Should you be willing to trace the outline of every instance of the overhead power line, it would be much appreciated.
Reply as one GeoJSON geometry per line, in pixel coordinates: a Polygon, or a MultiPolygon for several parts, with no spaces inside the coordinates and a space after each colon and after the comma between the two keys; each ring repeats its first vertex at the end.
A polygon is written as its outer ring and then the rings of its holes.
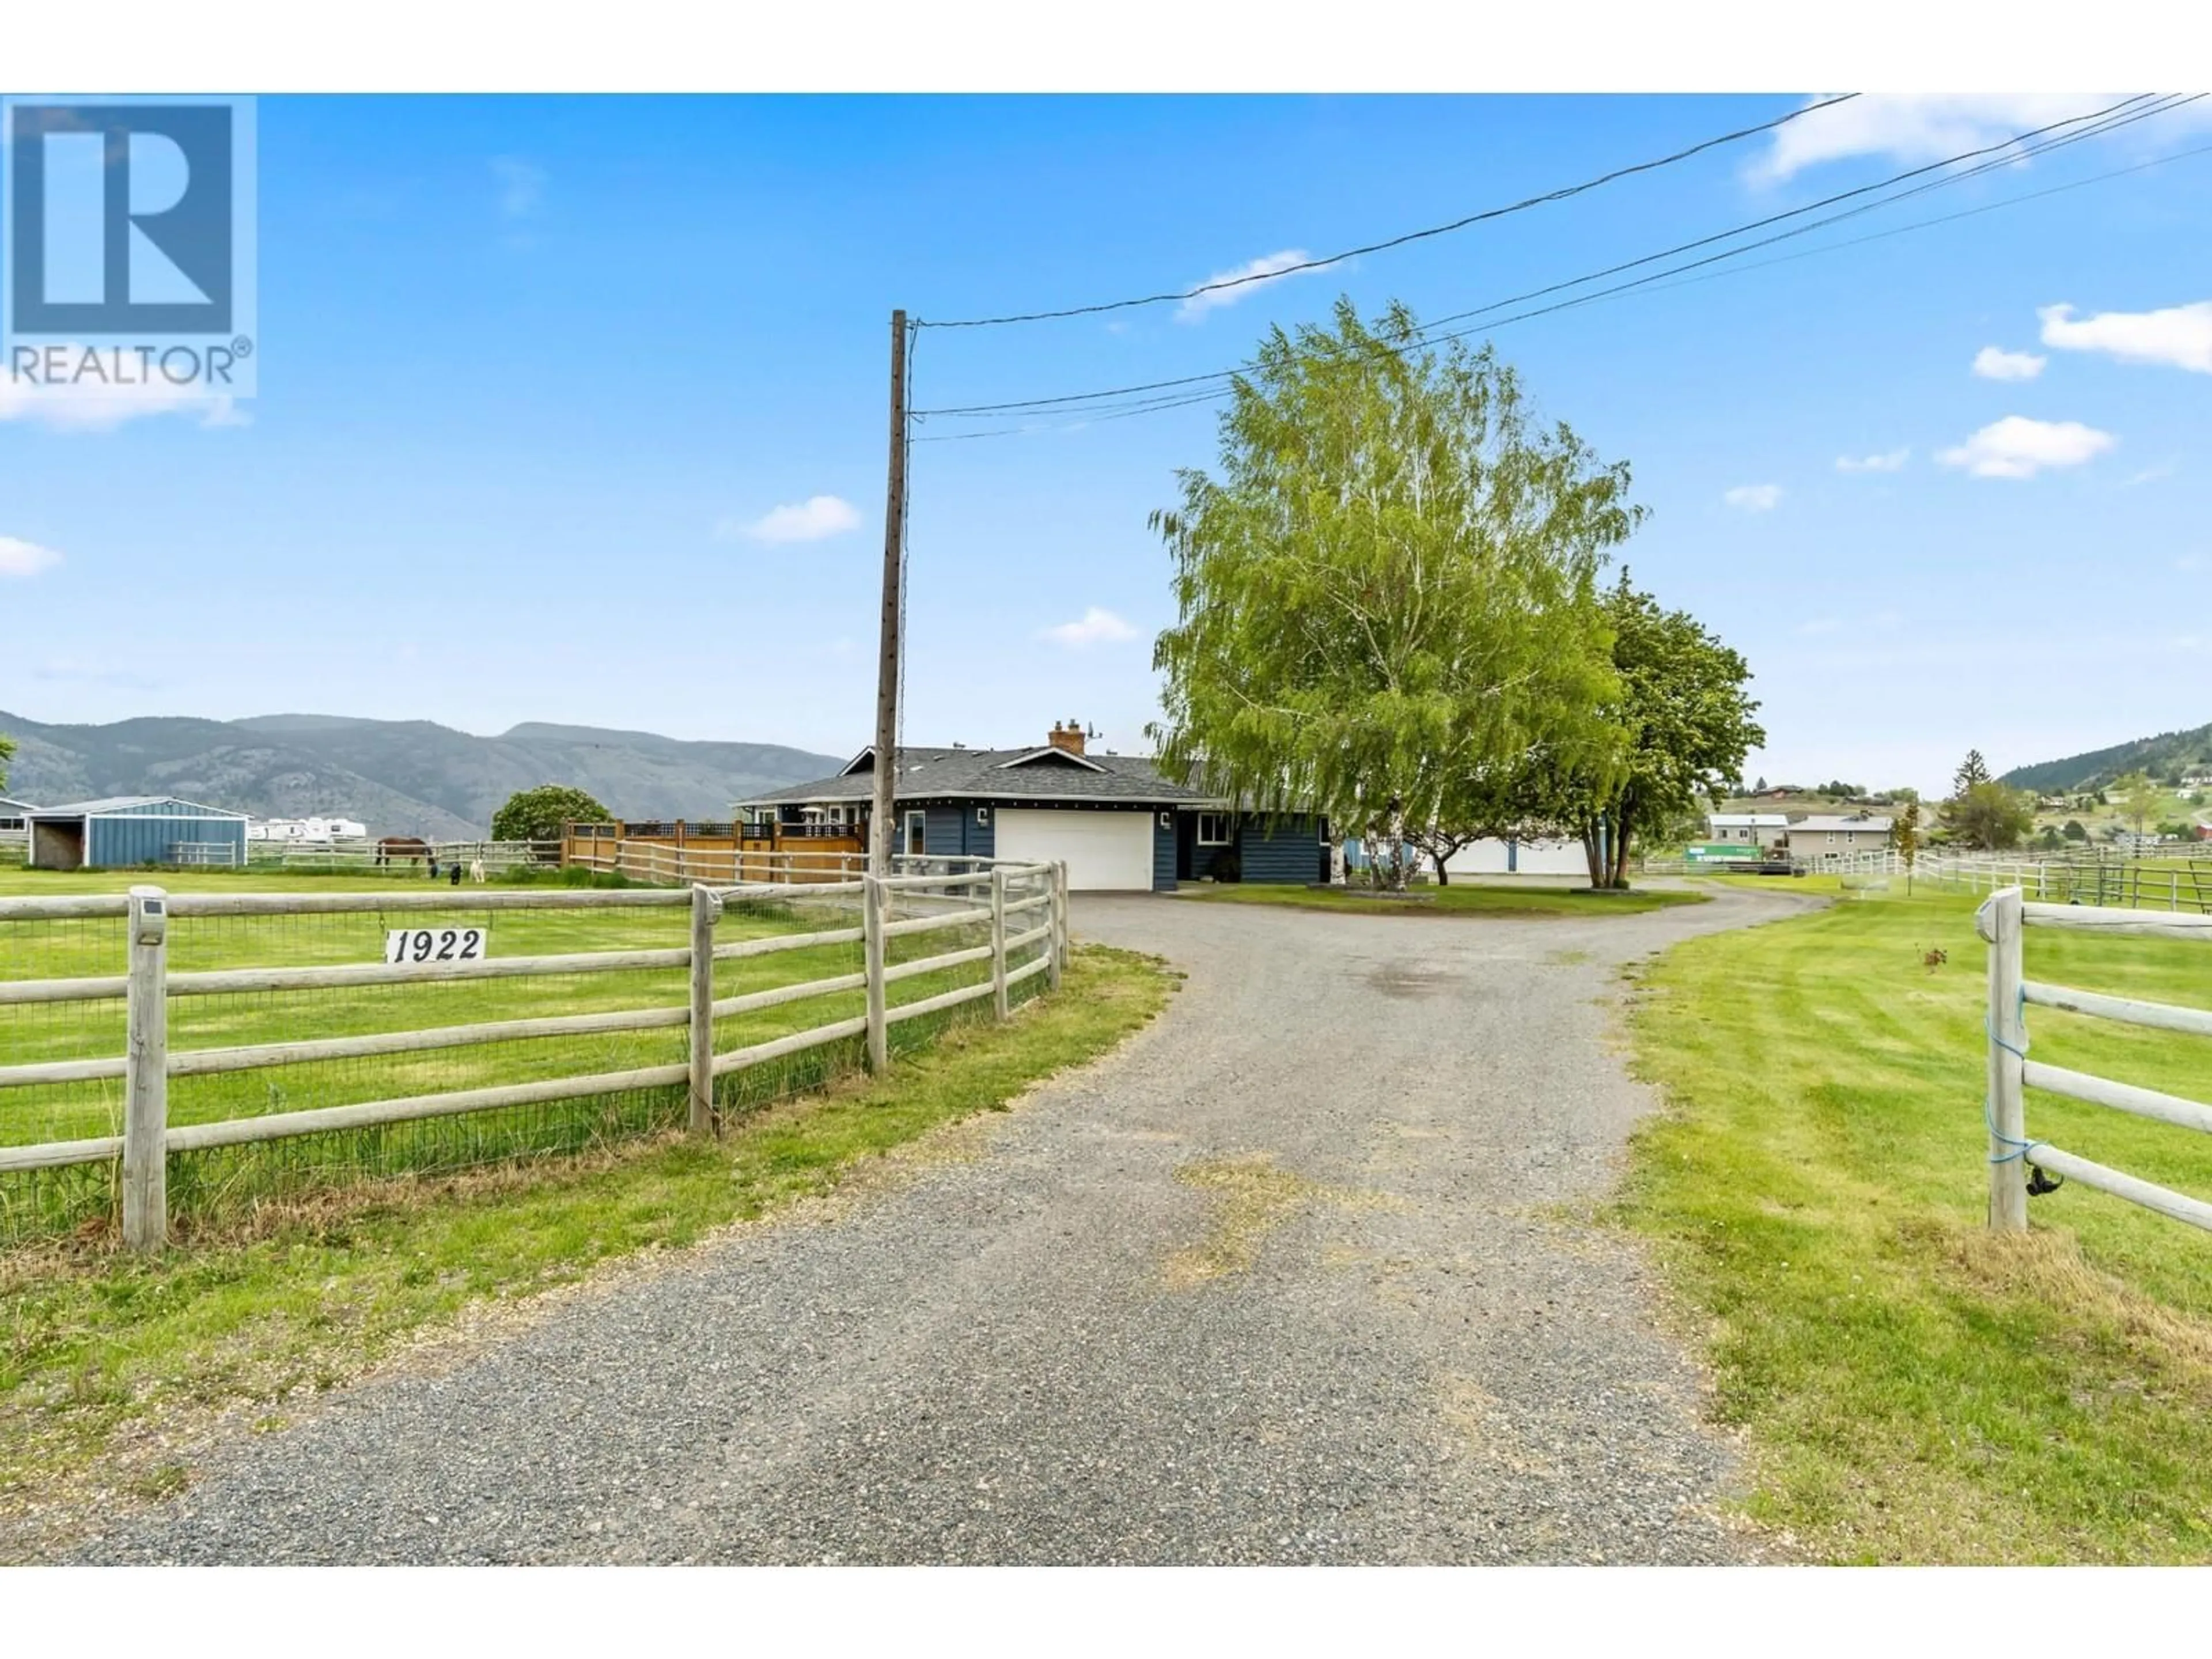
{"type": "Polygon", "coordinates": [[[2212,145],[2202,145],[2124,167],[1957,211],[1814,247],[1734,268],[1683,277],[1680,283],[1655,283],[1655,292],[1700,283],[1743,271],[1759,270],[1860,246],[1918,230],[1978,216],[2024,203],[2070,191],[2212,153],[2212,145]]]}
{"type": "Polygon", "coordinates": [[[1319,258],[1305,260],[1279,269],[1218,279],[1190,289],[1052,310],[949,321],[915,319],[915,327],[974,328],[1059,319],[1176,301],[1331,266],[1352,258],[1454,233],[1469,227],[1570,198],[1625,178],[1674,165],[1712,149],[1765,133],[1814,112],[1852,100],[1861,94],[1845,94],[1817,101],[1760,124],[1711,137],[1672,154],[1623,167],[1588,180],[1467,216],[1449,222],[1413,231],[1319,258]]]}
{"type": "MultiPolygon", "coordinates": [[[[2207,94],[2154,98],[2145,94],[1893,175],[1889,178],[1589,273],[1434,319],[1409,343],[1416,347],[1455,339],[1655,284],[1981,174],[2023,157],[2042,155],[2197,101],[2207,94]],[[1490,313],[1638,268],[1923,178],[1932,173],[1942,174],[1915,186],[1777,234],[1605,289],[1504,317],[1490,313]],[[1490,318],[1471,328],[1444,333],[1443,325],[1477,317],[1490,318]],[[1962,162],[1991,157],[1978,166],[1945,173],[1962,162]]],[[[1227,395],[1232,378],[1255,367],[1248,362],[1228,369],[1083,393],[916,411],[917,415],[969,419],[1036,413],[1075,420],[1111,419],[1211,401],[1227,395]]],[[[918,442],[1012,434],[1032,428],[1007,425],[986,433],[932,434],[918,442]]]]}

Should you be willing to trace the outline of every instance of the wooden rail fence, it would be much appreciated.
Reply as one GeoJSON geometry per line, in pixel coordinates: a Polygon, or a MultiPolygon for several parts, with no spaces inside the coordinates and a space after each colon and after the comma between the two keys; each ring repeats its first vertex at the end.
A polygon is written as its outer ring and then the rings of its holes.
{"type": "Polygon", "coordinates": [[[465,901],[470,913],[690,907],[690,942],[681,946],[442,961],[399,961],[172,972],[167,963],[170,923],[203,918],[453,911],[456,901],[440,891],[302,894],[171,893],[148,884],[119,895],[0,899],[0,951],[9,923],[125,918],[128,968],[119,975],[0,980],[0,1005],[125,1004],[125,1052],[117,1056],[0,1065],[0,1102],[9,1090],[119,1079],[125,1097],[120,1134],[0,1147],[0,1173],[119,1160],[122,1232],[130,1249],[155,1251],[167,1242],[167,1170],[172,1153],[656,1087],[686,1086],[691,1128],[714,1128],[714,1079],[806,1049],[865,1035],[870,1067],[885,1068],[892,1025],[988,997],[1000,1018],[1010,1016],[1009,988],[1041,974],[1056,988],[1068,951],[1066,866],[969,860],[968,868],[810,883],[796,895],[788,884],[633,890],[477,891],[465,901]],[[180,1051],[169,1048],[169,1006],[179,997],[676,969],[690,970],[685,1004],[180,1051]],[[169,1079],[507,1042],[679,1026],[690,1028],[684,1062],[178,1125],[168,1122],[169,1079]],[[714,964],[813,946],[862,945],[864,969],[717,999],[714,964]],[[732,902],[840,896],[860,899],[860,925],[716,942],[715,927],[732,902]],[[865,989],[866,1012],[726,1052],[715,1052],[714,1021],[799,1000],[865,989]],[[884,947],[890,939],[962,926],[988,928],[989,942],[890,964],[884,947]],[[890,987],[918,975],[988,962],[990,977],[909,1002],[892,1003],[890,987]],[[894,900],[924,913],[891,920],[894,900]]]}
{"type": "Polygon", "coordinates": [[[1977,933],[1988,943],[1987,1083],[1990,1228],[2019,1231],[2027,1227],[2028,1171],[2045,1170],[2212,1231],[2212,1205],[2029,1138],[2025,1119],[2024,1089],[2030,1086],[2197,1131],[2212,1133],[2212,1105],[2030,1060],[2025,1010],[2032,1003],[2095,1018],[2212,1037],[2212,1012],[2046,984],[2024,976],[2023,933],[2031,925],[2102,933],[2171,938],[2212,944],[2212,915],[2027,902],[2017,885],[1994,892],[1976,913],[1977,933]]]}

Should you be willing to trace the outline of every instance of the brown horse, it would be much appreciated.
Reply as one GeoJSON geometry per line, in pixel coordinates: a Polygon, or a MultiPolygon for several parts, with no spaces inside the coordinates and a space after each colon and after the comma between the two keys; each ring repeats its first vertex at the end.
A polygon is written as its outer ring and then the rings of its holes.
{"type": "Polygon", "coordinates": [[[428,843],[417,837],[384,837],[376,843],[374,861],[376,867],[386,868],[395,860],[405,860],[419,864],[430,859],[432,850],[428,843]]]}

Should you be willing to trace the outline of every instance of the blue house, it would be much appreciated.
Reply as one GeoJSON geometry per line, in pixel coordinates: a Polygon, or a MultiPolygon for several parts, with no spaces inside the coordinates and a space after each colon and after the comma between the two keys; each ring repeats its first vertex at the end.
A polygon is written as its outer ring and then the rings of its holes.
{"type": "MultiPolygon", "coordinates": [[[[1257,813],[1165,777],[1150,758],[1087,752],[1086,735],[1079,726],[1055,726],[1043,744],[1019,750],[903,747],[896,754],[895,848],[907,854],[992,857],[1066,864],[1072,889],[1170,891],[1185,880],[1310,883],[1328,878],[1329,849],[1324,817],[1257,813]]],[[[876,756],[872,747],[860,751],[836,776],[784,788],[734,804],[734,813],[784,836],[866,836],[873,793],[876,756]]]]}
{"type": "Polygon", "coordinates": [[[244,866],[247,814],[206,806],[171,797],[131,796],[105,799],[31,811],[26,816],[29,836],[28,862],[33,867],[66,871],[84,868],[125,868],[162,864],[192,863],[244,866]]]}

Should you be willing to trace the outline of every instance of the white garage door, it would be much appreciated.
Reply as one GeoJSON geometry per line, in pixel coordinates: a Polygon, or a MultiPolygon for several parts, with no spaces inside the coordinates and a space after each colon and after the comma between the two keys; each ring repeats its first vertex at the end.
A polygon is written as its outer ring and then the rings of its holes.
{"type": "Polygon", "coordinates": [[[995,854],[1001,859],[1066,863],[1071,889],[1097,890],[1150,890],[1153,883],[1153,815],[1148,811],[1019,809],[1000,807],[996,813],[995,854]]]}

